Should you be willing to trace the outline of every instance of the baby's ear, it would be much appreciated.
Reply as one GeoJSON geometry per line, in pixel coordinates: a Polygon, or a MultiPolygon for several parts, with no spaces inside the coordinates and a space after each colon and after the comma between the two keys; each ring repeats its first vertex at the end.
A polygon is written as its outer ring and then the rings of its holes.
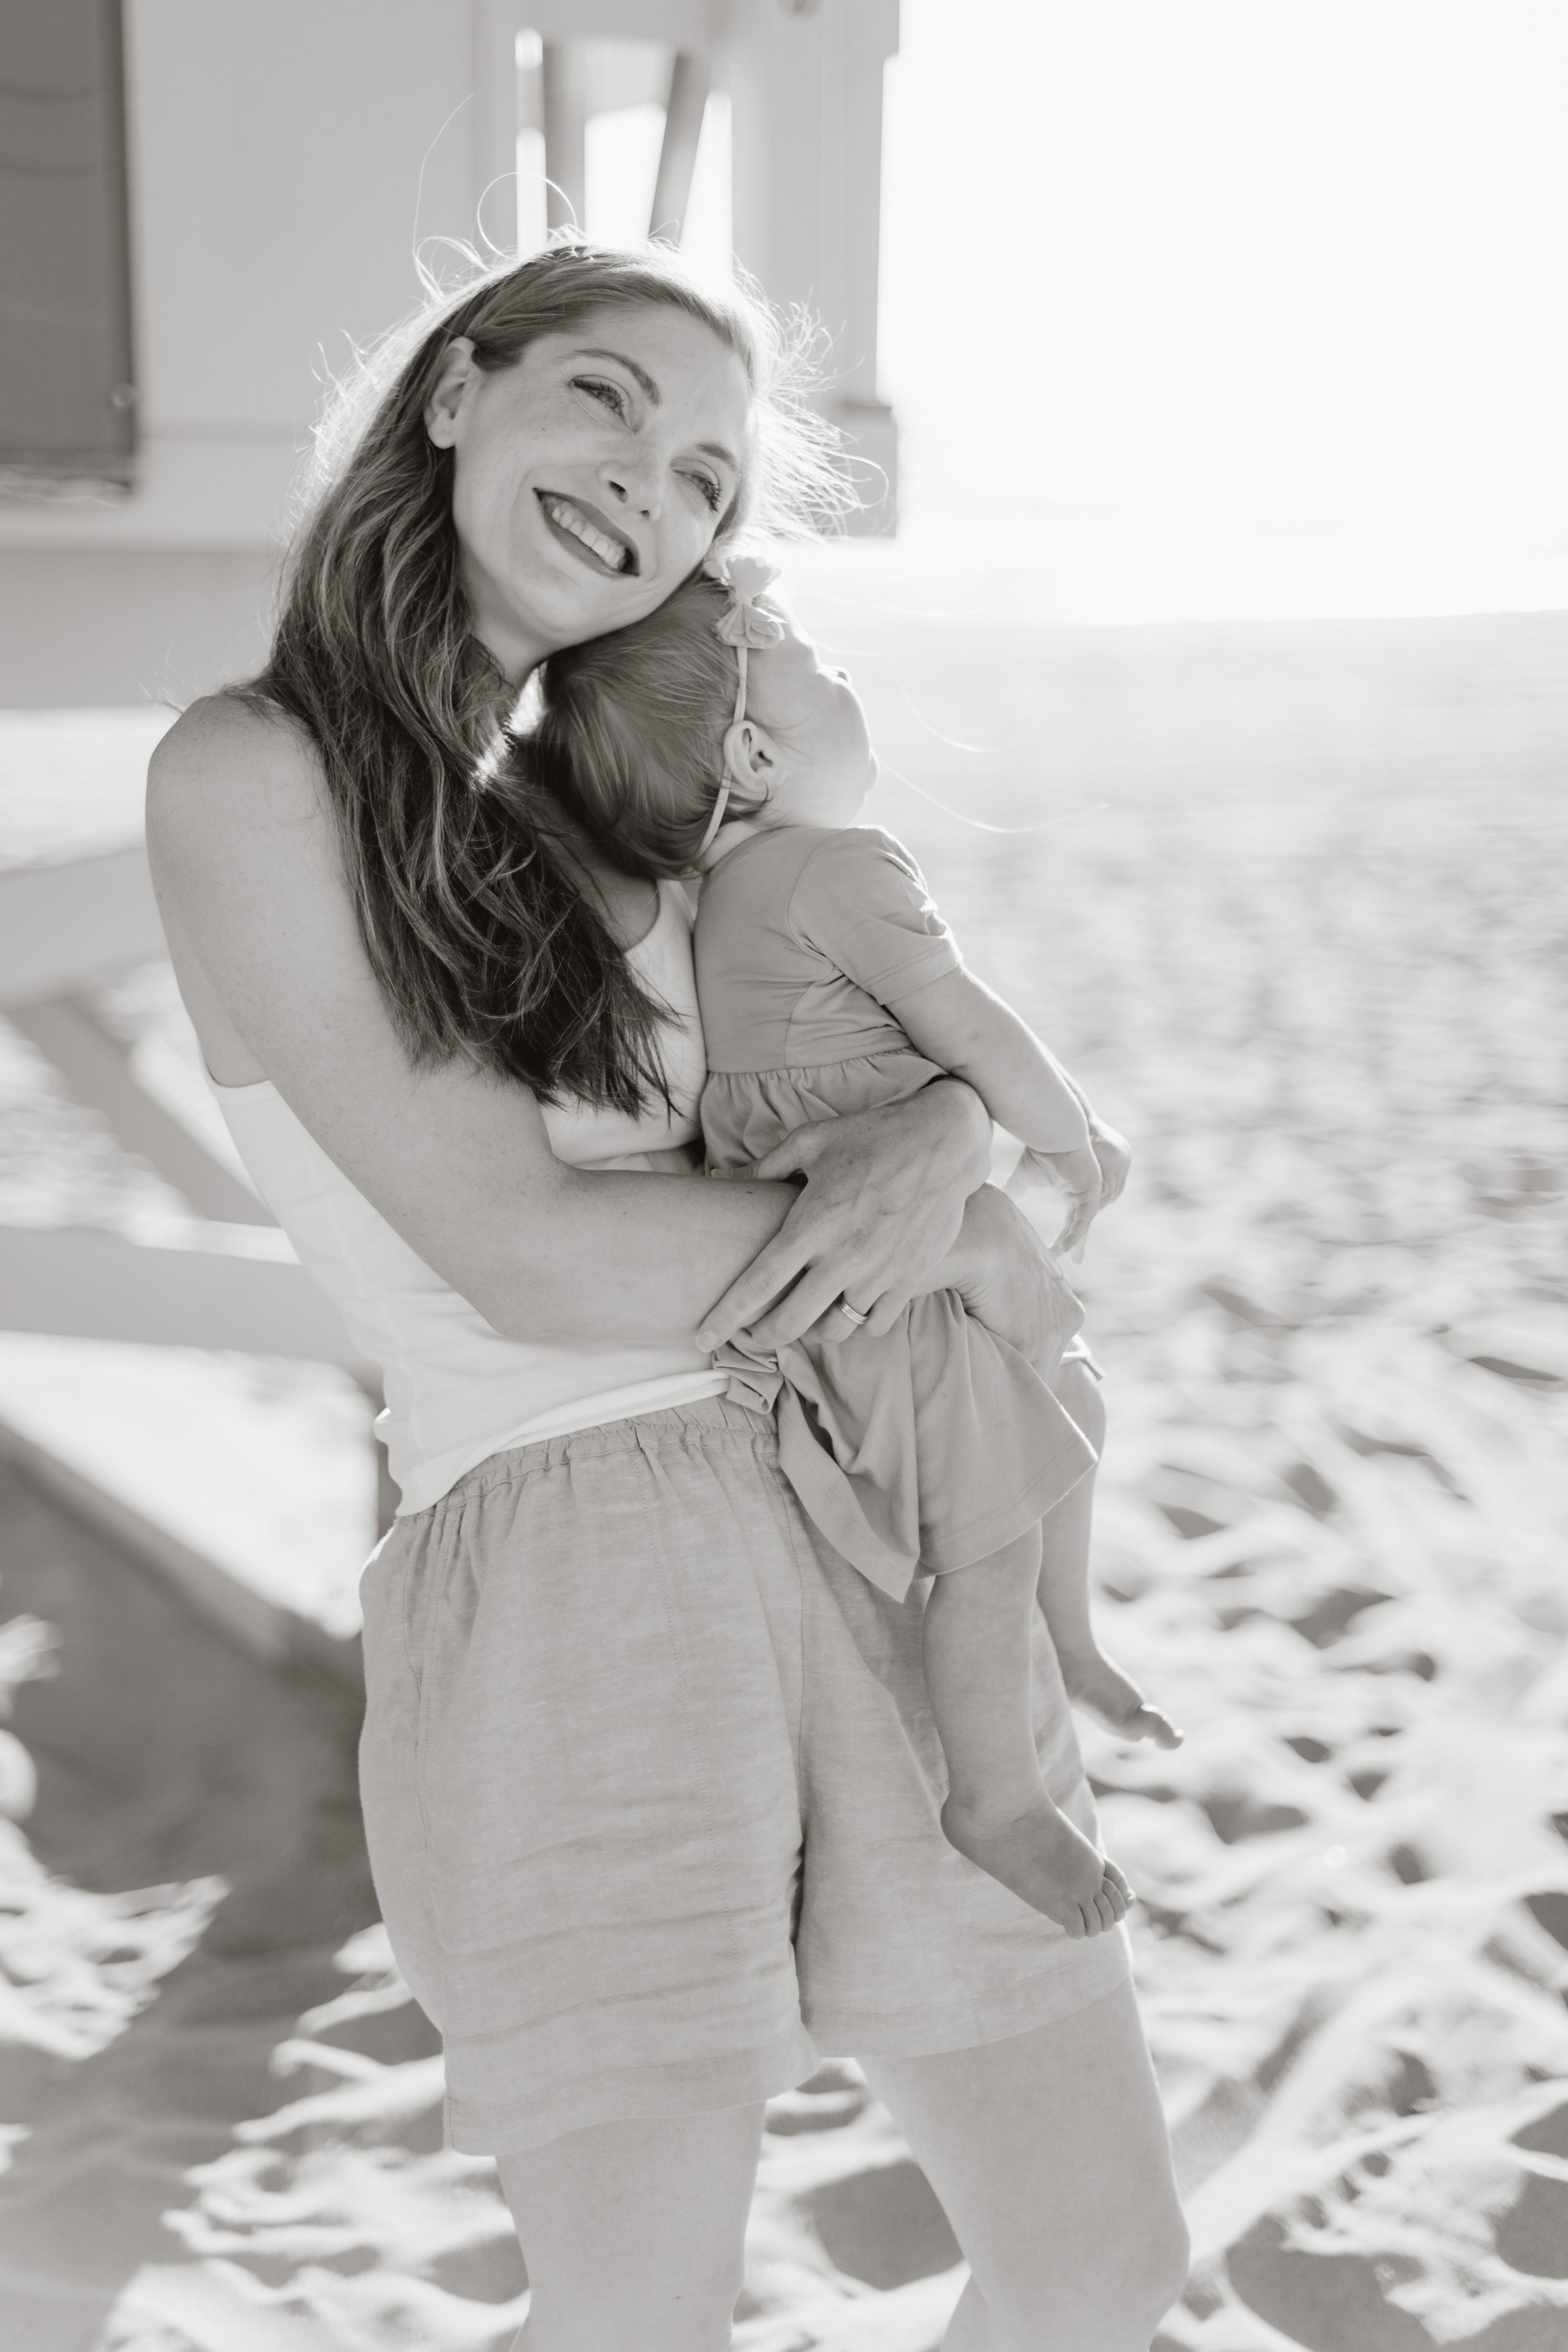
{"type": "Polygon", "coordinates": [[[784,763],[780,748],[766,731],[752,719],[743,719],[731,725],[724,739],[723,753],[726,771],[734,783],[743,788],[753,787],[765,793],[769,785],[777,781],[784,763]]]}

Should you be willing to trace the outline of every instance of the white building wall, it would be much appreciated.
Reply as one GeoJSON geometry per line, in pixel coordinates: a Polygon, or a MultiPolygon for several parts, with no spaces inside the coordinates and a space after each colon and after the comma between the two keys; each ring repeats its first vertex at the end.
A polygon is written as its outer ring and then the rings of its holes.
{"type": "MultiPolygon", "coordinates": [[[[422,240],[474,237],[479,195],[512,167],[512,43],[520,23],[561,35],[650,36],[706,47],[733,94],[736,247],[775,299],[809,305],[834,335],[838,373],[829,408],[891,484],[894,433],[875,378],[880,75],[898,41],[898,0],[826,0],[795,8],[775,0],[127,0],[127,65],[135,361],[140,441],[137,488],[123,500],[0,507],[0,703],[27,708],[183,700],[258,667],[289,485],[330,371],[418,299],[415,255],[422,240]]],[[[514,215],[498,186],[485,216],[501,242],[514,215]]]]}
{"type": "Polygon", "coordinates": [[[126,20],[134,319],[141,446],[139,488],[121,503],[13,506],[0,510],[0,704],[130,703],[163,691],[178,699],[250,667],[262,647],[258,621],[291,471],[319,402],[321,373],[418,299],[414,254],[419,238],[472,235],[483,141],[475,73],[483,13],[466,0],[130,0],[126,20]]]}

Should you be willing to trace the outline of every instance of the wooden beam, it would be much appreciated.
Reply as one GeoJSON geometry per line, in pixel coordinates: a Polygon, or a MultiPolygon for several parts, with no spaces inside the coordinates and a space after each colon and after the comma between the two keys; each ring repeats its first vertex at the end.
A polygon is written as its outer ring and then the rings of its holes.
{"type": "Polygon", "coordinates": [[[721,35],[726,0],[522,0],[521,20],[548,41],[584,38],[670,42],[677,49],[710,50],[721,35]]]}
{"type": "Polygon", "coordinates": [[[38,1003],[7,1007],[6,1016],[48,1059],[76,1097],[106,1116],[121,1143],[148,1160],[185,1199],[199,1217],[218,1223],[275,1227],[275,1220],[258,1198],[208,1152],[201,1141],[137,1084],[127,1050],[76,996],[63,995],[38,1003]]]}
{"type": "Polygon", "coordinates": [[[678,246],[681,241],[710,79],[710,65],[706,55],[679,50],[673,59],[658,168],[650,212],[649,236],[662,236],[678,246]]]}
{"type": "Polygon", "coordinates": [[[806,7],[781,4],[781,0],[731,0],[722,66],[731,98],[735,247],[739,261],[759,279],[771,300],[787,309],[798,303],[819,318],[832,338],[834,390],[823,404],[852,443],[864,504],[847,521],[852,533],[890,531],[896,521],[897,421],[879,393],[877,370],[882,89],[886,61],[900,47],[900,0],[821,0],[806,7]]]}
{"type": "Polygon", "coordinates": [[[504,254],[514,254],[518,247],[516,37],[526,20],[520,0],[470,0],[474,87],[475,240],[482,252],[492,247],[504,254]]]}
{"type": "Polygon", "coordinates": [[[167,950],[144,848],[140,845],[59,865],[19,866],[0,873],[0,1009],[87,987],[110,977],[124,965],[166,956],[167,950]]]}
{"type": "Polygon", "coordinates": [[[95,1227],[0,1228],[0,1328],[70,1337],[204,1348],[340,1364],[367,1385],[379,1381],[380,1372],[353,1347],[334,1307],[289,1253],[285,1239],[251,1226],[230,1228],[236,1248],[153,1246],[95,1227]]]}
{"type": "Polygon", "coordinates": [[[584,226],[586,208],[585,140],[586,121],[585,60],[580,42],[550,38],[543,44],[542,89],[544,120],[547,225],[551,231],[568,226],[584,226]]]}
{"type": "Polygon", "coordinates": [[[359,1697],[363,1696],[363,1647],[359,1637],[336,1637],[319,1623],[251,1587],[229,1569],[218,1563],[4,1419],[0,1419],[0,1459],[9,1460],[52,1499],[173,1587],[192,1611],[244,1650],[274,1666],[308,1666],[359,1697]]]}

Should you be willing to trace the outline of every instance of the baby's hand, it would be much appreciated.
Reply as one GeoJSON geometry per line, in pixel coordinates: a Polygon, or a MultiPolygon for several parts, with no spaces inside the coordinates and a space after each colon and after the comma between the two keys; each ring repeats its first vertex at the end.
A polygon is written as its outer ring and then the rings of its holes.
{"type": "Polygon", "coordinates": [[[1100,1167],[1102,1185],[1101,1207],[1108,1207],[1118,1200],[1124,1190],[1131,1164],[1131,1152],[1125,1139],[1118,1131],[1105,1124],[1091,1110],[1088,1113],[1091,1147],[1100,1167]]]}
{"type": "Polygon", "coordinates": [[[1052,1153],[1026,1149],[1005,1188],[1015,1197],[1045,1186],[1067,1196],[1068,1217],[1052,1246],[1059,1255],[1080,1249],[1101,1201],[1103,1182],[1100,1162],[1094,1149],[1087,1146],[1074,1150],[1052,1153]]]}

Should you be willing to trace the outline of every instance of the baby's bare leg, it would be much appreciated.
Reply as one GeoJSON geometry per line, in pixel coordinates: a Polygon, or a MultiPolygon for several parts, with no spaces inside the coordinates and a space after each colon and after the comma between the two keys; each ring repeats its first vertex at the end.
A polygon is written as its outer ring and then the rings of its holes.
{"type": "MultiPolygon", "coordinates": [[[[1138,1685],[1100,1650],[1091,1622],[1089,1601],[1089,1556],[1095,1475],[1091,1470],[1044,1519],[1037,1597],[1050,1630],[1069,1697],[1125,1739],[1151,1738],[1167,1749],[1180,1745],[1183,1735],[1159,1708],[1150,1704],[1138,1685]]],[[[1080,1360],[1068,1360],[1053,1384],[1054,1393],[1099,1454],[1104,1444],[1105,1415],[1098,1383],[1080,1360]]]]}
{"type": "Polygon", "coordinates": [[[1127,1895],[1125,1880],[1052,1801],[1041,1780],[1032,1726],[1029,1630],[1040,1567],[1039,1529],[979,1563],[936,1576],[924,1616],[923,1659],[928,1691],[948,1767],[949,1792],[941,1815],[944,1833],[956,1849],[1076,1937],[1098,1934],[1124,1916],[1127,1895]]]}

